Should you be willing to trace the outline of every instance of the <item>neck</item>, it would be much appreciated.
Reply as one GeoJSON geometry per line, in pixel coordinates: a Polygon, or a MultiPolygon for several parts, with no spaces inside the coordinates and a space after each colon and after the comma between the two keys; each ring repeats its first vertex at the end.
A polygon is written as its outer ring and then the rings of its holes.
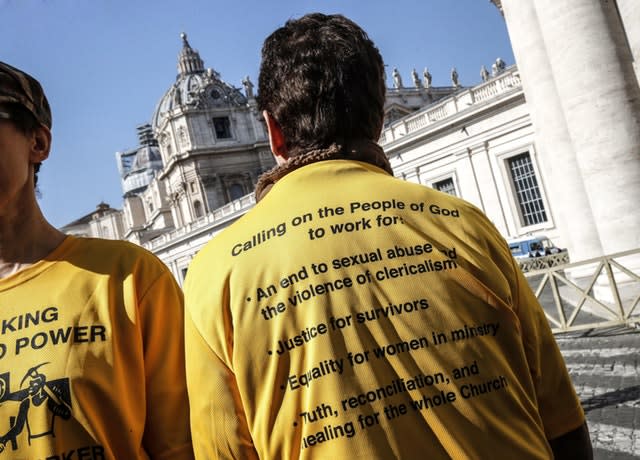
{"type": "Polygon", "coordinates": [[[257,201],[261,200],[270,190],[273,185],[280,179],[289,173],[306,165],[322,161],[339,159],[348,160],[355,160],[369,163],[382,169],[393,176],[393,171],[389,162],[382,148],[375,142],[371,140],[363,139],[361,140],[354,140],[344,145],[339,143],[335,143],[326,148],[304,151],[299,150],[296,155],[290,156],[287,160],[261,175],[256,185],[255,194],[257,201]]]}
{"type": "Polygon", "coordinates": [[[12,206],[5,206],[0,209],[0,278],[3,278],[33,264],[47,256],[51,252],[64,240],[65,235],[48,223],[42,214],[34,196],[12,206]]]}

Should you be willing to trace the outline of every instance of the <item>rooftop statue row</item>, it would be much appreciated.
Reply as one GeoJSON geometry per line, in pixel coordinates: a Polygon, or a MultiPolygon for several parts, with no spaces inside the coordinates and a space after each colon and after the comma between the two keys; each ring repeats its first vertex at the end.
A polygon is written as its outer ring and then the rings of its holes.
{"type": "MultiPolygon", "coordinates": [[[[411,75],[414,87],[417,88],[426,88],[428,89],[432,87],[432,76],[427,67],[425,67],[423,73],[423,79],[421,80],[415,68],[412,71],[411,75]]],[[[402,78],[398,69],[394,67],[392,74],[393,84],[393,88],[398,89],[404,88],[402,78]]],[[[458,74],[454,66],[451,71],[451,76],[452,86],[456,87],[460,86],[458,79],[458,74]]]]}
{"type": "MultiPolygon", "coordinates": [[[[426,88],[428,89],[432,87],[432,76],[427,67],[425,67],[422,76],[422,81],[415,67],[411,73],[412,80],[414,88],[426,88]]],[[[484,65],[481,68],[481,74],[482,81],[487,81],[493,76],[495,76],[503,72],[506,67],[505,63],[500,57],[493,63],[491,75],[484,65]]],[[[404,88],[401,74],[395,66],[392,73],[393,88],[398,89],[404,88]]],[[[453,67],[450,73],[451,85],[456,88],[461,86],[459,80],[459,75],[455,67],[453,67]]]]}

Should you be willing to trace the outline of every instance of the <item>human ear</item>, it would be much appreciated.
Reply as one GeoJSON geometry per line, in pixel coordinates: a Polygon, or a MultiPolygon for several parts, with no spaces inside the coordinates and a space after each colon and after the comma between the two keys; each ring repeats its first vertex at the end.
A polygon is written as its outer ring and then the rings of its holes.
{"type": "Polygon", "coordinates": [[[51,131],[46,127],[41,125],[35,129],[32,135],[31,144],[30,159],[32,163],[40,163],[49,157],[51,142],[51,131]]]}
{"type": "Polygon", "coordinates": [[[281,164],[287,161],[289,157],[287,150],[285,137],[279,124],[275,118],[265,110],[263,113],[267,126],[269,141],[271,150],[277,163],[281,164]]]}

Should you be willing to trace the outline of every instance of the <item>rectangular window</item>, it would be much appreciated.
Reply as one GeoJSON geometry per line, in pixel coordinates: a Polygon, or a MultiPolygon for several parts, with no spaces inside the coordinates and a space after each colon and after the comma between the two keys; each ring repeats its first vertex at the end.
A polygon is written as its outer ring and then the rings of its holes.
{"type": "Polygon", "coordinates": [[[445,193],[455,196],[457,196],[455,186],[453,179],[452,177],[432,183],[432,188],[445,193]]]}
{"type": "Polygon", "coordinates": [[[217,139],[227,139],[232,137],[230,125],[230,121],[228,117],[213,117],[213,122],[215,133],[217,139]]]}
{"type": "Polygon", "coordinates": [[[544,205],[531,159],[529,153],[527,152],[508,159],[508,163],[514,187],[524,226],[528,226],[542,223],[547,221],[546,211],[544,205]]]}

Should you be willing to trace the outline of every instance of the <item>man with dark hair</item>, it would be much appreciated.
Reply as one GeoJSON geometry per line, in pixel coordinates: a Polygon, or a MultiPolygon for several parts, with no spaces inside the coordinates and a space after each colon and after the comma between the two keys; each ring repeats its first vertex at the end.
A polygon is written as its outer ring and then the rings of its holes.
{"type": "Polygon", "coordinates": [[[184,369],[183,302],[179,287],[164,264],[142,248],[125,242],[73,237],[62,234],[45,219],[36,200],[35,187],[39,166],[48,157],[51,145],[51,110],[41,86],[32,76],[0,61],[0,337],[0,458],[41,459],[77,458],[106,459],[193,459],[189,428],[188,405],[184,369]]]}
{"type": "Polygon", "coordinates": [[[359,458],[365,459],[478,458],[590,458],[591,450],[584,415],[542,309],[514,261],[504,240],[480,210],[457,198],[394,178],[385,154],[376,142],[382,132],[384,95],[383,64],[378,50],[359,26],[340,15],[311,14],[288,22],[266,39],[262,52],[258,100],[267,124],[271,148],[279,166],[261,176],[256,187],[257,206],[210,242],[191,263],[185,287],[186,304],[187,378],[190,396],[192,433],[196,458],[359,458]]]}

